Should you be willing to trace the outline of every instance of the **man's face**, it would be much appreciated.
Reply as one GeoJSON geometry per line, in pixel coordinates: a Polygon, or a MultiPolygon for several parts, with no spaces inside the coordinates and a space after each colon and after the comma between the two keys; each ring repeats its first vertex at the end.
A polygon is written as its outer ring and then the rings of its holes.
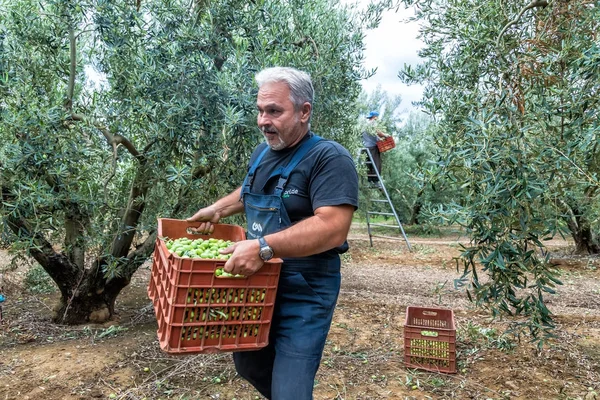
{"type": "Polygon", "coordinates": [[[308,132],[308,119],[310,115],[311,105],[307,102],[298,110],[295,109],[290,97],[290,91],[288,85],[282,82],[264,84],[259,90],[257,97],[257,106],[258,110],[257,123],[271,149],[276,150],[280,150],[295,145],[308,132]]]}

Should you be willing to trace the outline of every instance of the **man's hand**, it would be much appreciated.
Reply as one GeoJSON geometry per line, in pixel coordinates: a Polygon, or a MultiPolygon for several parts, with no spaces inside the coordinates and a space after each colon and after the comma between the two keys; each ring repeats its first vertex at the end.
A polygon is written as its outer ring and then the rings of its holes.
{"type": "Polygon", "coordinates": [[[259,255],[260,246],[257,240],[246,240],[235,243],[226,249],[222,250],[220,254],[232,254],[231,257],[226,263],[223,268],[224,271],[233,274],[239,274],[247,276],[250,276],[257,272],[265,264],[259,255]]]}
{"type": "Polygon", "coordinates": [[[214,229],[214,224],[218,223],[221,216],[219,212],[212,206],[209,206],[201,209],[191,217],[185,220],[192,223],[197,221],[202,222],[198,227],[189,229],[194,233],[199,234],[208,234],[213,233],[214,229]]]}

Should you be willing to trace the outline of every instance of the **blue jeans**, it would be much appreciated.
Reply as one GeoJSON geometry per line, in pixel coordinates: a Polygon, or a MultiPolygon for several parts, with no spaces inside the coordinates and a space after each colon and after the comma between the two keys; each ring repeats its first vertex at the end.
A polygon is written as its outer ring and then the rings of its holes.
{"type": "Polygon", "coordinates": [[[284,262],[279,282],[277,296],[270,333],[269,345],[261,350],[234,353],[233,357],[238,374],[247,380],[266,398],[274,400],[312,400],[313,394],[314,379],[318,369],[340,289],[340,261],[338,256],[327,260],[311,261],[310,266],[305,263],[284,262]]]}

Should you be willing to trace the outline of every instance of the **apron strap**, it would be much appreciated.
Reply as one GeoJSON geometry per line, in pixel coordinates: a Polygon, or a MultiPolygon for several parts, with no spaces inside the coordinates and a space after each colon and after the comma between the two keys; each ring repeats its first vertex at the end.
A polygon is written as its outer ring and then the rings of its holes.
{"type": "Polygon", "coordinates": [[[290,161],[282,171],[276,170],[268,179],[276,175],[280,175],[278,182],[273,194],[277,196],[281,196],[290,174],[298,164],[315,144],[323,138],[316,135],[314,135],[307,140],[298,148],[290,161]]]}
{"type": "Polygon", "coordinates": [[[255,172],[259,165],[262,159],[269,150],[269,146],[266,146],[265,148],[259,155],[251,166],[245,179],[242,186],[242,190],[241,194],[248,193],[250,192],[250,189],[253,182],[255,172]]]}
{"type": "MultiPolygon", "coordinates": [[[[281,167],[272,172],[266,182],[276,176],[280,176],[277,186],[273,194],[280,197],[290,174],[311,148],[323,138],[316,135],[314,135],[300,145],[296,150],[289,163],[285,167],[281,167]]],[[[242,187],[241,196],[246,193],[250,193],[250,189],[254,178],[255,172],[266,153],[271,149],[268,145],[259,155],[252,164],[244,181],[242,187]]]]}

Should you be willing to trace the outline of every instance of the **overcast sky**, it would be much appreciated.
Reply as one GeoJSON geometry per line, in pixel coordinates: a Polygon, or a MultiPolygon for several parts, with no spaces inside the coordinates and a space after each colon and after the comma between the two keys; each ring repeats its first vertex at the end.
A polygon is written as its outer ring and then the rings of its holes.
{"type": "MultiPolygon", "coordinates": [[[[380,84],[385,91],[392,95],[402,95],[401,109],[414,110],[411,102],[420,100],[422,93],[422,87],[418,85],[407,86],[402,83],[398,77],[398,73],[405,63],[415,65],[421,62],[416,52],[423,47],[423,43],[417,38],[418,32],[418,26],[416,22],[407,22],[408,18],[413,15],[412,9],[406,10],[402,8],[397,12],[390,11],[384,12],[380,26],[376,29],[367,31],[365,40],[366,48],[365,53],[366,57],[365,64],[366,69],[377,68],[376,74],[371,78],[361,83],[366,92],[371,92],[380,84]]],[[[369,0],[360,0],[360,4],[368,4],[369,0]]]]}

